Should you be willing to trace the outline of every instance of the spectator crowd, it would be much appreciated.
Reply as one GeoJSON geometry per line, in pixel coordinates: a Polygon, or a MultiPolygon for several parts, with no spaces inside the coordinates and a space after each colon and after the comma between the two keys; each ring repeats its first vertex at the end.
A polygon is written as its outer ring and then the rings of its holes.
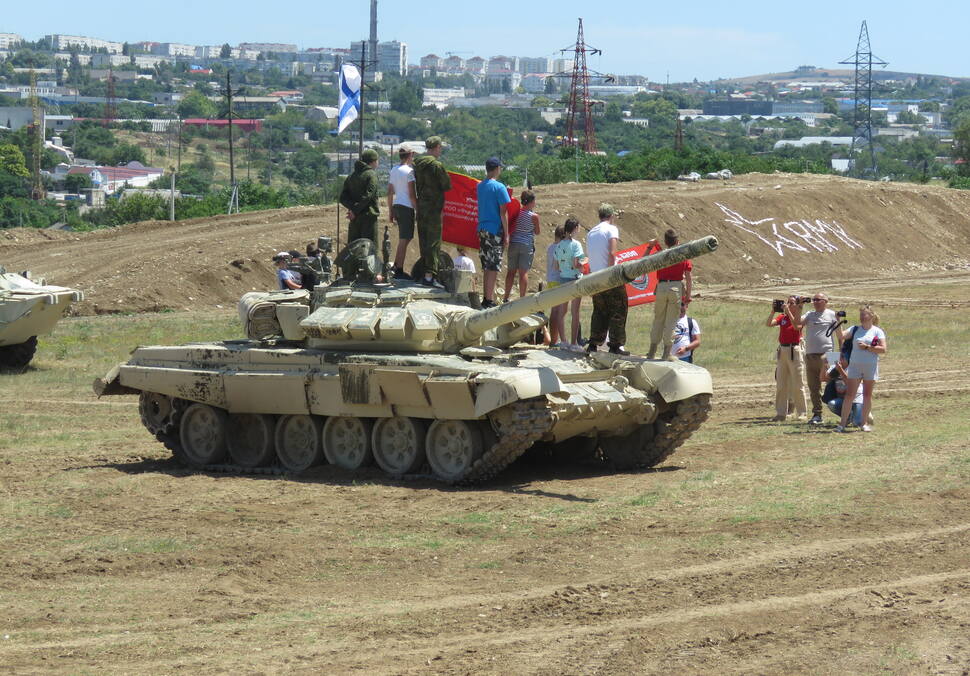
{"type": "MultiPolygon", "coordinates": [[[[867,307],[860,309],[859,323],[843,332],[844,314],[828,309],[828,297],[820,292],[811,298],[795,296],[774,303],[765,325],[779,329],[775,361],[775,422],[783,422],[791,415],[814,426],[822,423],[823,403],[841,417],[836,430],[843,431],[853,422],[864,431],[872,431],[872,393],[878,377],[879,358],[887,352],[886,336],[874,311],[867,307]],[[811,303],[812,309],[803,313],[804,304],[811,303]]],[[[500,181],[504,164],[495,156],[485,162],[486,177],[477,186],[477,220],[478,257],[483,275],[480,308],[496,307],[497,282],[505,264],[503,303],[509,301],[516,287],[520,298],[528,293],[528,280],[542,228],[537,196],[532,189],[523,189],[511,220],[512,191],[500,181]]],[[[415,159],[412,150],[401,147],[398,164],[390,173],[386,193],[389,222],[398,226],[398,244],[392,268],[394,277],[409,278],[404,268],[408,247],[417,230],[420,252],[415,281],[438,288],[444,196],[451,187],[450,177],[441,162],[442,140],[434,135],[425,141],[426,153],[415,159]]],[[[621,212],[605,202],[597,209],[598,224],[588,229],[573,215],[553,228],[552,242],[546,247],[546,289],[573,283],[583,276],[615,265],[621,237],[617,221],[621,212]]],[[[692,298],[693,263],[689,260],[658,270],[648,357],[691,362],[701,343],[701,327],[687,312],[692,298]]],[[[591,351],[603,349],[622,356],[630,353],[625,349],[628,302],[625,285],[594,294],[587,340],[583,339],[580,319],[583,298],[576,298],[551,310],[543,340],[554,348],[591,351]]],[[[345,183],[339,202],[346,208],[351,240],[364,236],[377,243],[379,192],[376,175],[377,153],[365,149],[345,183]]],[[[292,252],[280,252],[276,257],[280,289],[308,288],[292,264],[292,252]]],[[[476,273],[476,264],[461,246],[453,263],[457,269],[476,273]]],[[[672,228],[663,234],[663,247],[678,246],[680,237],[672,228]]],[[[647,243],[660,250],[662,246],[656,238],[647,243]]]]}

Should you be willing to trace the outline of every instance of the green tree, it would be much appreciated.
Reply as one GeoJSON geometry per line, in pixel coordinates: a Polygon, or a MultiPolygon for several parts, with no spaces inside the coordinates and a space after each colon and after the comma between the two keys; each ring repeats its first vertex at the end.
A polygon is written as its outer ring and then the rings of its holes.
{"type": "Polygon", "coordinates": [[[405,81],[392,92],[389,99],[391,109],[406,114],[412,114],[421,109],[422,102],[416,87],[409,82],[405,81]]]}
{"type": "Polygon", "coordinates": [[[203,118],[210,119],[215,117],[217,109],[215,103],[210,100],[199,91],[195,90],[187,94],[178,105],[178,113],[181,118],[203,118]]]}
{"type": "Polygon", "coordinates": [[[900,124],[925,124],[927,119],[917,113],[914,113],[908,110],[904,110],[897,114],[896,122],[900,124]]]}
{"type": "Polygon", "coordinates": [[[88,174],[82,174],[70,174],[64,178],[64,186],[67,191],[80,194],[84,189],[90,189],[93,185],[92,180],[88,174]]]}
{"type": "Polygon", "coordinates": [[[220,59],[226,59],[231,58],[231,48],[228,43],[224,43],[220,51],[220,59]]]}
{"type": "Polygon", "coordinates": [[[962,176],[970,176],[970,117],[965,117],[954,132],[953,156],[958,163],[957,168],[958,174],[962,176]]]}
{"type": "Polygon", "coordinates": [[[27,170],[25,157],[20,148],[12,144],[0,145],[0,172],[9,175],[17,177],[25,178],[29,176],[29,171],[27,170]]]}

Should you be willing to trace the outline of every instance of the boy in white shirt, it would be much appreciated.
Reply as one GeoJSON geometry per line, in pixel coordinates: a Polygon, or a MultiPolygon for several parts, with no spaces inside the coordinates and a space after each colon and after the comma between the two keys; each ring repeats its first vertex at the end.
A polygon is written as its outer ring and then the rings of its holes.
{"type": "Polygon", "coordinates": [[[407,248],[414,235],[417,199],[415,185],[414,168],[410,165],[413,158],[413,151],[402,145],[399,149],[400,164],[392,169],[389,175],[387,194],[388,212],[391,223],[397,223],[399,238],[394,263],[393,274],[398,277],[403,277],[405,273],[403,269],[407,248]]]}

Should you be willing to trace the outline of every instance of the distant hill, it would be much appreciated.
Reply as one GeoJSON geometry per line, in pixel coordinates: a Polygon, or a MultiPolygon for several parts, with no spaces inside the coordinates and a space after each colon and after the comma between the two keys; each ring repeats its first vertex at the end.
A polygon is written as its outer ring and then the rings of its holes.
{"type": "MultiPolygon", "coordinates": [[[[753,75],[734,78],[725,78],[716,81],[724,83],[753,84],[767,81],[779,83],[785,83],[795,81],[834,81],[851,82],[854,77],[854,70],[838,68],[800,68],[793,71],[753,75]]],[[[874,68],[872,72],[874,81],[901,80],[920,77],[929,78],[940,78],[957,82],[970,81],[970,78],[964,78],[945,75],[940,75],[883,70],[874,68]]]]}

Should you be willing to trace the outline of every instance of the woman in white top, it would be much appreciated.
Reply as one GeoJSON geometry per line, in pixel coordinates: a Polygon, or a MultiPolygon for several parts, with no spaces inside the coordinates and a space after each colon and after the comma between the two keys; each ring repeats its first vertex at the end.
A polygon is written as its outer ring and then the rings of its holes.
{"type": "Polygon", "coordinates": [[[835,429],[839,432],[845,432],[851,413],[852,403],[861,382],[863,390],[862,420],[867,422],[860,428],[865,432],[872,431],[868,422],[871,409],[873,387],[878,377],[878,368],[879,358],[887,353],[888,347],[885,332],[878,326],[879,320],[878,316],[868,305],[860,308],[860,324],[845,331],[846,341],[851,341],[852,347],[846,370],[847,380],[840,424],[835,429]]]}
{"type": "MultiPolygon", "coordinates": [[[[582,276],[582,264],[585,257],[582,246],[574,237],[580,225],[577,219],[569,217],[564,224],[564,239],[556,246],[555,253],[556,261],[560,276],[560,284],[565,284],[576,280],[582,276]]],[[[572,299],[569,303],[569,307],[571,319],[571,339],[567,346],[575,351],[583,349],[578,344],[580,328],[580,312],[582,297],[572,299]]],[[[564,343],[566,338],[561,337],[564,343]]]]}

